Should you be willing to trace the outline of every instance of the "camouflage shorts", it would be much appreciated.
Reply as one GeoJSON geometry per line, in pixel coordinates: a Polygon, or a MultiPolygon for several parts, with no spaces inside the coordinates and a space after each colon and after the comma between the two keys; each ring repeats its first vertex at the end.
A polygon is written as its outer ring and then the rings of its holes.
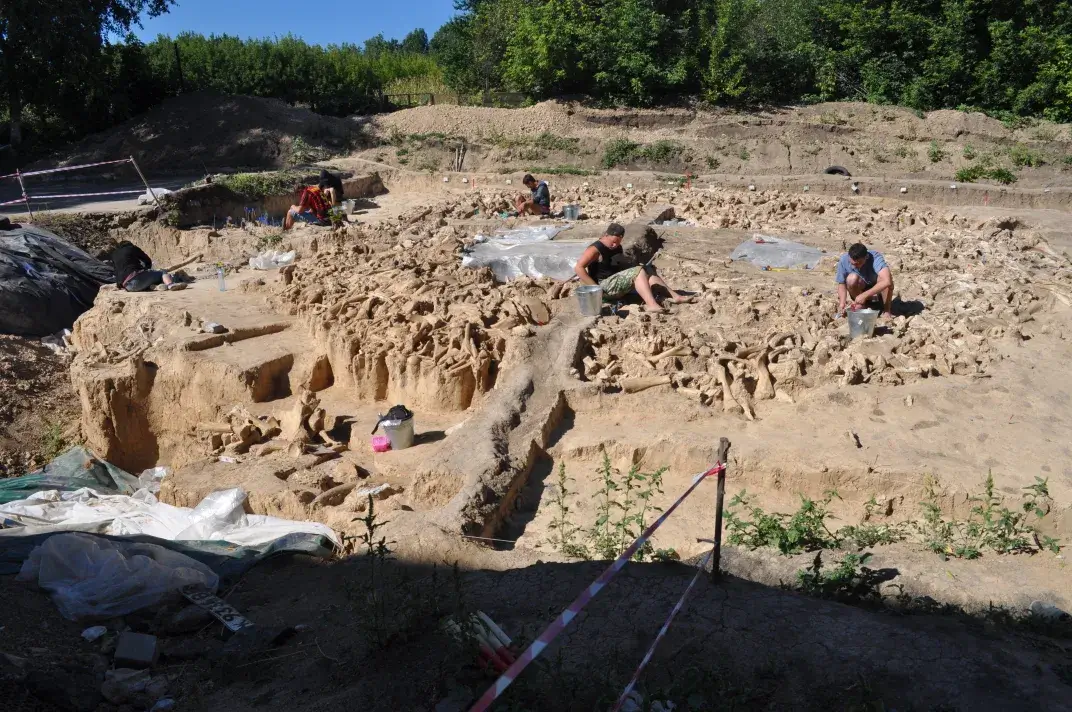
{"type": "Polygon", "coordinates": [[[611,275],[600,282],[600,286],[603,290],[603,297],[607,300],[617,300],[624,296],[633,290],[635,281],[640,272],[643,267],[635,266],[611,275]]]}

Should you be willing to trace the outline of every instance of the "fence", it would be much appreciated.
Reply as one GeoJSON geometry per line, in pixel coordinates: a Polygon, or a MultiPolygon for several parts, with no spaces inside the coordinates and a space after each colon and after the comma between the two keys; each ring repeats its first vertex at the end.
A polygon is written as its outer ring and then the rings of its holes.
{"type": "Polygon", "coordinates": [[[130,163],[134,168],[154,202],[160,204],[133,156],[123,159],[34,171],[23,172],[19,170],[12,174],[0,176],[0,180],[12,178],[17,180],[21,193],[21,197],[13,201],[0,202],[0,207],[15,205],[21,203],[25,204],[29,217],[33,220],[33,213],[30,200],[63,199],[82,197],[95,197],[140,194],[141,190],[130,190],[78,193],[45,194],[31,195],[27,193],[25,179],[30,177],[46,175],[111,165],[130,163]]]}
{"type": "Polygon", "coordinates": [[[690,487],[611,564],[597,580],[583,590],[577,597],[500,676],[496,681],[471,708],[469,712],[485,712],[506,690],[528,665],[534,661],[563,632],[590,601],[625,567],[635,554],[680,505],[703,482],[712,476],[717,476],[715,532],[712,540],[713,548],[704,558],[692,580],[670,613],[619,699],[612,712],[618,712],[631,693],[648,662],[700,576],[708,560],[712,560],[712,580],[718,580],[720,568],[721,536],[727,461],[730,442],[725,438],[720,438],[718,463],[710,469],[697,475],[690,487]]]}

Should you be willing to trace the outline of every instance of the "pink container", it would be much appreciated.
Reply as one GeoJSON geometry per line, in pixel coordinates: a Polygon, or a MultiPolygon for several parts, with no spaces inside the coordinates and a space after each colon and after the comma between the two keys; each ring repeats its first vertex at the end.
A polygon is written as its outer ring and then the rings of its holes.
{"type": "Polygon", "coordinates": [[[388,437],[379,435],[377,436],[373,436],[372,441],[372,447],[375,452],[380,453],[390,451],[390,441],[388,437]]]}

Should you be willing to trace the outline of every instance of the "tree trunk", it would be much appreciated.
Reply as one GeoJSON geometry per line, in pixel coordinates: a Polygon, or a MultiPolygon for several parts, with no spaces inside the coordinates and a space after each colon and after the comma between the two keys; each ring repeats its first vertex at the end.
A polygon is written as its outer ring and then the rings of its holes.
{"type": "Polygon", "coordinates": [[[9,97],[9,114],[10,136],[10,143],[12,147],[16,147],[20,145],[22,140],[22,125],[21,127],[23,106],[17,89],[12,87],[9,97]]]}

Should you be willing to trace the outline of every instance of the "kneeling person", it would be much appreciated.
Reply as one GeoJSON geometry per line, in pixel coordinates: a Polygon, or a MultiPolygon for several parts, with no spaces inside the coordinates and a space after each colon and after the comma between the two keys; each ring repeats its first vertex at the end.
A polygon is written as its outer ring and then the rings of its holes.
{"type": "Polygon", "coordinates": [[[635,289],[645,304],[645,311],[659,313],[665,311],[654,297],[652,286],[659,286],[666,290],[675,302],[687,302],[688,298],[671,289],[657,274],[655,268],[649,265],[624,266],[615,262],[624,254],[621,245],[625,232],[621,225],[612,223],[601,238],[588,247],[579,259],[575,267],[575,272],[582,283],[602,287],[604,298],[608,300],[620,299],[635,289]]]}
{"type": "Polygon", "coordinates": [[[170,274],[164,271],[152,269],[152,262],[148,255],[129,241],[122,241],[111,253],[109,258],[115,271],[116,283],[119,288],[129,292],[151,291],[155,286],[163,284],[169,289],[185,288],[185,284],[176,284],[170,274]]]}
{"type": "Polygon", "coordinates": [[[523,182],[531,192],[531,197],[527,199],[523,195],[519,197],[515,205],[518,215],[550,215],[551,199],[548,184],[544,181],[537,181],[530,173],[523,177],[523,182]]]}
{"type": "Polygon", "coordinates": [[[303,222],[315,224],[326,224],[331,207],[319,186],[307,186],[300,184],[295,187],[295,192],[300,194],[298,205],[292,205],[284,221],[284,231],[292,228],[296,222],[303,222]]]}
{"type": "Polygon", "coordinates": [[[839,260],[836,276],[838,291],[838,314],[844,313],[849,299],[859,308],[872,308],[883,313],[883,317],[890,317],[894,292],[894,284],[891,271],[882,254],[876,251],[868,250],[862,243],[855,243],[839,260]]]}

